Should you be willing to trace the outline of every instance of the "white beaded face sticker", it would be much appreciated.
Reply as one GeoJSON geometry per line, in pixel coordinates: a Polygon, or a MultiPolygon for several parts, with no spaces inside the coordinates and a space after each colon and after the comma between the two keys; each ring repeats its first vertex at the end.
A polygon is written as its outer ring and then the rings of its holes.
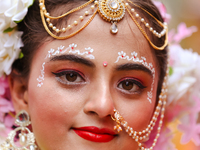
{"type": "MultiPolygon", "coordinates": [[[[92,54],[94,50],[91,48],[90,47],[86,48],[85,49],[82,53],[80,50],[74,48],[78,47],[76,46],[78,45],[73,43],[68,46],[70,47],[65,48],[65,46],[62,46],[62,45],[57,48],[57,50],[53,49],[50,49],[48,52],[47,57],[46,55],[45,59],[50,58],[53,56],[65,53],[70,53],[78,55],[85,56],[87,58],[91,59],[95,59],[94,55],[92,55],[92,54]]],[[[44,77],[45,71],[44,73],[45,67],[45,61],[42,65],[41,74],[37,79],[38,83],[37,86],[40,87],[43,85],[44,77]]]]}
{"type": "Polygon", "coordinates": [[[152,103],[152,95],[155,79],[155,68],[154,68],[152,63],[148,63],[146,62],[146,58],[144,57],[140,57],[142,58],[137,57],[137,53],[135,51],[131,53],[131,57],[128,56],[128,54],[127,56],[125,52],[121,51],[122,52],[118,52],[118,55],[120,56],[118,56],[116,61],[114,62],[116,63],[121,59],[126,59],[126,60],[135,62],[143,64],[144,66],[151,70],[152,76],[153,76],[153,80],[151,86],[151,90],[147,92],[147,98],[150,103],[152,103]]]}

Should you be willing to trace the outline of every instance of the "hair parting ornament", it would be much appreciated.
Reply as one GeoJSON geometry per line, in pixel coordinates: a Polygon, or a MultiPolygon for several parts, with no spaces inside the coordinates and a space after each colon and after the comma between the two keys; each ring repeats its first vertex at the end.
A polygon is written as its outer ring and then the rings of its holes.
{"type": "Polygon", "coordinates": [[[112,24],[110,29],[111,33],[115,34],[118,32],[117,23],[118,22],[123,19],[126,12],[130,15],[131,18],[142,33],[153,48],[157,50],[162,50],[167,46],[168,42],[167,31],[168,33],[168,28],[166,23],[162,23],[146,10],[143,8],[134,3],[129,0],[90,0],[82,5],[71,10],[60,16],[55,17],[51,16],[50,15],[46,9],[45,4],[45,0],[40,0],[39,7],[40,5],[40,12],[42,20],[44,27],[49,34],[54,38],[59,39],[66,39],[71,37],[75,35],[84,29],[94,18],[97,13],[106,21],[111,23],[112,24]],[[70,25],[61,29],[59,29],[51,23],[51,20],[59,19],[64,17],[72,13],[80,10],[91,4],[92,3],[93,3],[90,7],[90,9],[84,12],[84,14],[78,18],[70,25]],[[135,9],[130,6],[130,4],[140,9],[146,13],[156,21],[163,29],[161,32],[159,32],[152,28],[148,22],[137,13],[135,9]],[[165,36],[165,40],[163,45],[160,47],[156,46],[150,39],[146,32],[142,27],[140,24],[140,22],[143,23],[145,28],[147,28],[154,35],[158,38],[165,36]],[[73,26],[77,26],[85,17],[90,15],[88,14],[92,14],[91,16],[85,24],[79,29],[68,35],[62,36],[58,36],[52,32],[60,33],[65,32],[69,30],[72,30],[73,26]],[[140,21],[139,23],[138,20],[140,21]]]}

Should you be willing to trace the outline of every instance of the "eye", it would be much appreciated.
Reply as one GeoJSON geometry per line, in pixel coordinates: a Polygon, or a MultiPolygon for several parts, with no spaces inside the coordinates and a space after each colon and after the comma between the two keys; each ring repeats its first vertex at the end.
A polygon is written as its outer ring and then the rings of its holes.
{"type": "Polygon", "coordinates": [[[119,83],[117,87],[123,92],[134,93],[140,92],[142,89],[146,88],[141,82],[136,80],[137,79],[125,79],[123,80],[119,83]]]}
{"type": "Polygon", "coordinates": [[[84,84],[85,82],[84,78],[76,71],[70,70],[66,70],[68,71],[64,71],[56,73],[52,72],[56,77],[57,80],[63,84],[74,85],[80,84],[84,84]]]}

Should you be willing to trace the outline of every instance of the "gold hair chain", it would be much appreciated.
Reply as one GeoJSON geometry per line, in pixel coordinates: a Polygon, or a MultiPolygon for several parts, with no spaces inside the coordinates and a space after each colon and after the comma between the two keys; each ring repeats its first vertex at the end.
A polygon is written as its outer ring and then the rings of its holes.
{"type": "Polygon", "coordinates": [[[127,11],[133,21],[153,48],[157,50],[162,50],[167,46],[168,42],[168,35],[167,37],[168,28],[166,23],[163,23],[158,20],[151,14],[148,11],[132,2],[131,0],[90,0],[82,5],[73,9],[62,15],[57,17],[50,16],[50,15],[47,11],[45,5],[45,0],[40,0],[40,12],[42,20],[44,27],[49,34],[54,38],[59,39],[66,39],[71,37],[75,35],[84,29],[94,18],[97,13],[106,21],[111,23],[110,32],[115,35],[118,31],[117,22],[121,21],[123,19],[126,12],[127,11]],[[84,12],[84,14],[78,18],[70,25],[61,29],[59,29],[51,23],[51,20],[59,19],[64,17],[72,13],[80,10],[86,7],[91,4],[90,9],[84,12]],[[131,4],[138,8],[142,10],[155,20],[163,29],[160,33],[151,27],[149,23],[136,12],[134,8],[133,8],[128,4],[131,4]],[[154,44],[150,39],[146,32],[142,27],[138,21],[142,22],[147,29],[154,35],[158,38],[165,36],[165,40],[163,46],[159,47],[154,44]],[[89,16],[90,14],[90,17],[86,23],[79,29],[66,36],[58,36],[52,32],[59,33],[64,33],[68,31],[72,30],[73,27],[78,25],[79,23],[83,21],[83,19],[89,16]]]}

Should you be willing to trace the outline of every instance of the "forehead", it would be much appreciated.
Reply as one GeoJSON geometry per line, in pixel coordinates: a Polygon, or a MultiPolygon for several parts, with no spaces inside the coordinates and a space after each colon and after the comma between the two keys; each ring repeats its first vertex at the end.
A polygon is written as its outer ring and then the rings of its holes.
{"type": "MultiPolygon", "coordinates": [[[[117,23],[119,32],[115,35],[111,34],[110,31],[111,23],[106,22],[98,15],[96,15],[92,22],[84,29],[80,32],[74,36],[68,39],[64,40],[55,40],[46,44],[43,50],[44,54],[45,55],[51,48],[55,49],[61,45],[68,47],[71,43],[75,43],[78,45],[78,49],[83,51],[86,47],[90,47],[94,49],[93,55],[95,55],[95,61],[99,60],[104,61],[109,59],[110,60],[112,55],[113,61],[112,59],[113,63],[117,57],[119,52],[123,51],[129,54],[134,51],[138,53],[138,57],[139,56],[147,57],[147,61],[152,62],[153,60],[153,56],[151,52],[151,49],[147,41],[140,31],[131,19],[127,16],[121,21],[117,23]]],[[[73,18],[69,19],[73,21],[73,18]]]]}

